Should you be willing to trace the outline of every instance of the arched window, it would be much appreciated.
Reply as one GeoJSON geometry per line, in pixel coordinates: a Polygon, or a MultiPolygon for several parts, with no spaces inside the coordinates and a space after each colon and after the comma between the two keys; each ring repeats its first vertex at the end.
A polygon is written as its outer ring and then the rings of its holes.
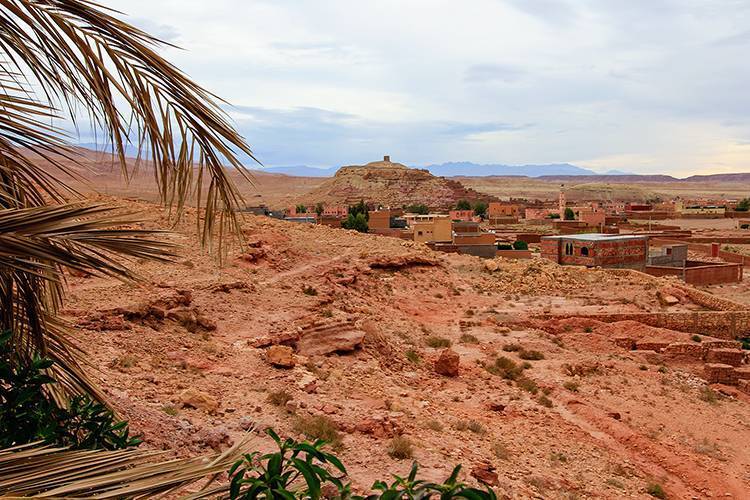
{"type": "Polygon", "coordinates": [[[568,255],[573,255],[573,244],[571,243],[566,243],[565,248],[565,254],[568,255]]]}
{"type": "Polygon", "coordinates": [[[589,251],[588,247],[585,247],[585,246],[581,248],[581,255],[584,256],[589,256],[589,251]]]}

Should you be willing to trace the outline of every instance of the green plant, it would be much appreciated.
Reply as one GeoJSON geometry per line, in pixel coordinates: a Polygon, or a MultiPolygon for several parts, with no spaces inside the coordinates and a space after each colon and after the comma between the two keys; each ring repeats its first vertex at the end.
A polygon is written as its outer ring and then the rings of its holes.
{"type": "Polygon", "coordinates": [[[496,500],[496,496],[493,490],[489,487],[485,490],[470,487],[457,481],[458,475],[461,469],[461,465],[456,466],[449,477],[442,483],[431,483],[417,478],[418,464],[414,462],[408,477],[404,478],[394,475],[394,480],[390,485],[383,481],[374,482],[372,489],[378,492],[367,496],[362,500],[428,499],[434,497],[444,500],[454,499],[477,500],[496,500]]]}
{"type": "Polygon", "coordinates": [[[447,338],[436,336],[430,336],[425,339],[425,343],[428,347],[435,348],[445,348],[451,346],[451,341],[447,338]]]}
{"type": "Polygon", "coordinates": [[[524,376],[522,376],[516,380],[518,387],[527,392],[533,394],[537,394],[538,390],[539,390],[538,386],[535,381],[524,376]]]}
{"type": "Polygon", "coordinates": [[[507,243],[498,243],[497,248],[499,250],[513,250],[513,246],[511,244],[507,243]]]}
{"type": "Polygon", "coordinates": [[[471,334],[465,333],[460,336],[460,337],[459,341],[466,344],[477,344],[479,343],[479,339],[475,336],[471,334]]]}
{"type": "Polygon", "coordinates": [[[429,207],[424,204],[414,204],[409,206],[405,209],[407,213],[412,213],[420,215],[425,215],[429,214],[429,207]]]}
{"type": "Polygon", "coordinates": [[[303,204],[297,204],[295,208],[296,213],[307,213],[307,207],[303,204]]]}
{"type": "Polygon", "coordinates": [[[574,381],[566,381],[563,385],[564,388],[572,392],[578,392],[579,388],[579,383],[578,383],[574,381]]]}
{"type": "Polygon", "coordinates": [[[415,364],[417,364],[421,362],[421,358],[417,351],[413,349],[408,349],[405,353],[406,358],[411,362],[415,364]]]}
{"type": "Polygon", "coordinates": [[[50,387],[56,383],[47,373],[53,369],[54,361],[36,355],[28,362],[14,362],[14,349],[10,346],[11,332],[0,333],[0,449],[43,440],[50,444],[78,449],[120,449],[136,446],[141,442],[139,437],[130,437],[126,421],[115,421],[113,413],[103,405],[93,401],[88,396],[75,396],[61,406],[50,395],[50,387]]]}
{"type": "Polygon", "coordinates": [[[244,455],[243,459],[236,462],[229,471],[230,482],[229,497],[234,500],[267,499],[265,500],[304,498],[321,499],[323,486],[330,484],[340,493],[342,498],[348,497],[349,485],[342,482],[347,470],[337,457],[324,451],[325,441],[317,440],[313,443],[304,442],[300,443],[290,438],[283,441],[272,429],[265,430],[277,444],[280,451],[262,455],[258,452],[244,455]],[[305,485],[298,485],[301,480],[305,485]]]}
{"type": "Polygon", "coordinates": [[[524,360],[543,360],[545,356],[541,352],[534,350],[527,350],[523,349],[517,353],[519,357],[524,360]]]}
{"type": "Polygon", "coordinates": [[[657,483],[651,483],[646,486],[646,491],[650,496],[661,499],[666,499],[667,497],[666,493],[661,485],[657,483]]]}
{"type": "Polygon", "coordinates": [[[552,400],[551,400],[545,395],[543,394],[538,396],[537,401],[539,404],[548,408],[552,408],[554,406],[552,400]]]}
{"type": "Polygon", "coordinates": [[[522,366],[518,366],[512,359],[502,356],[495,359],[493,363],[485,366],[486,370],[493,374],[509,380],[515,380],[520,377],[524,369],[522,366]]]}
{"type": "Polygon", "coordinates": [[[508,352],[515,352],[521,350],[521,346],[519,344],[513,343],[509,343],[511,344],[507,344],[503,345],[502,350],[508,352]]]}
{"type": "Polygon", "coordinates": [[[294,423],[294,429],[304,435],[309,439],[326,441],[332,448],[337,449],[342,446],[342,438],[335,423],[327,417],[322,415],[315,415],[313,416],[298,416],[294,423]]]}
{"type": "Polygon", "coordinates": [[[702,337],[699,335],[695,334],[691,336],[691,340],[695,342],[702,342],[702,337]]]}
{"type": "Polygon", "coordinates": [[[575,213],[570,207],[566,207],[564,211],[564,220],[575,220],[575,213]]]}
{"type": "Polygon", "coordinates": [[[465,200],[459,200],[456,205],[456,210],[471,210],[471,205],[469,201],[465,200]]]}
{"type": "Polygon", "coordinates": [[[485,202],[479,201],[475,203],[474,207],[474,211],[475,215],[483,217],[485,216],[488,208],[488,204],[485,202]]]}
{"type": "Polygon", "coordinates": [[[318,294],[317,290],[313,287],[308,285],[309,286],[304,286],[302,290],[305,295],[312,296],[317,296],[318,294]]]}
{"type": "Polygon", "coordinates": [[[387,452],[390,457],[398,459],[403,459],[412,458],[413,454],[412,442],[404,436],[399,435],[392,438],[387,448],[387,452]]]}
{"type": "Polygon", "coordinates": [[[369,228],[366,215],[362,213],[358,213],[355,215],[349,212],[347,219],[343,220],[341,224],[342,228],[346,229],[355,230],[362,233],[368,233],[369,228]]]}
{"type": "Polygon", "coordinates": [[[587,326],[583,328],[584,333],[592,333],[593,331],[593,327],[591,326],[587,326]]]}
{"type": "Polygon", "coordinates": [[[528,243],[524,241],[518,240],[512,244],[513,249],[516,250],[528,250],[528,243]]]}
{"type": "Polygon", "coordinates": [[[719,395],[716,391],[711,388],[707,386],[703,386],[699,391],[699,399],[710,404],[717,404],[719,400],[719,395]]]}

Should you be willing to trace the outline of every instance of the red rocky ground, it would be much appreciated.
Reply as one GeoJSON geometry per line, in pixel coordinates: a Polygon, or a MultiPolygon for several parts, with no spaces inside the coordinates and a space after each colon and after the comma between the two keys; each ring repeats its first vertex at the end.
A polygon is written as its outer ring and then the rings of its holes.
{"type": "MultiPolygon", "coordinates": [[[[324,416],[342,436],[338,453],[347,466],[356,489],[368,488],[374,480],[409,471],[411,460],[392,458],[387,452],[393,436],[401,434],[413,443],[413,454],[428,479],[445,479],[456,462],[464,464],[464,479],[475,484],[479,476],[507,498],[648,498],[647,486],[659,483],[671,498],[748,498],[750,489],[750,409],[748,396],[735,388],[706,386],[702,360],[672,358],[647,351],[633,351],[616,344],[615,337],[626,337],[638,341],[693,342],[689,333],[656,329],[630,321],[610,324],[583,319],[552,320],[534,319],[534,314],[698,310],[703,307],[675,292],[664,302],[671,282],[636,276],[620,277],[604,271],[564,268],[542,261],[512,262],[499,259],[488,264],[474,257],[432,253],[428,248],[394,239],[249,216],[243,227],[245,244],[230,251],[222,266],[199,250],[190,219],[179,225],[171,239],[183,247],[174,264],[135,263],[145,281],[137,286],[99,277],[70,277],[65,316],[77,325],[76,335],[117,409],[145,436],[145,446],[187,456],[230,445],[255,423],[257,430],[270,425],[282,434],[302,437],[311,416],[324,416]],[[505,357],[520,366],[533,350],[543,354],[520,374],[493,368],[496,357],[505,357]],[[458,358],[458,374],[454,377],[456,356],[442,351],[448,343],[458,358]]],[[[257,431],[255,447],[269,450],[272,442],[257,431]]],[[[164,218],[146,223],[147,227],[169,227],[164,218]]],[[[158,214],[151,205],[131,203],[132,207],[158,214]]]]}

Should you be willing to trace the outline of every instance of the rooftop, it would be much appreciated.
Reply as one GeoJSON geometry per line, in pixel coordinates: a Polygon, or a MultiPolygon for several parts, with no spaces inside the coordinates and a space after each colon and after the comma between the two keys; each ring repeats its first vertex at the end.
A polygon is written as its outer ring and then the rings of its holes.
{"type": "Polygon", "coordinates": [[[649,237],[645,235],[618,235],[598,233],[592,233],[588,234],[563,235],[553,236],[545,236],[541,239],[561,239],[583,241],[618,241],[635,240],[646,239],[649,237]]]}

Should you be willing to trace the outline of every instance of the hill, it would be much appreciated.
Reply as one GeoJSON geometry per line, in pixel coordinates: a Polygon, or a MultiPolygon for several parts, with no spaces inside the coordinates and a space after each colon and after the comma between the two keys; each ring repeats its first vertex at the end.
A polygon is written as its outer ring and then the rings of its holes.
{"type": "Polygon", "coordinates": [[[593,171],[572,165],[567,163],[557,164],[527,165],[481,164],[469,162],[449,162],[447,163],[429,165],[424,168],[436,175],[449,177],[458,176],[516,176],[537,177],[545,175],[597,175],[593,171]]]}
{"type": "Polygon", "coordinates": [[[388,161],[379,161],[360,166],[345,166],[338,170],[333,178],[329,178],[313,190],[300,197],[300,201],[309,204],[320,202],[328,204],[350,204],[362,200],[379,203],[385,206],[399,207],[405,205],[422,203],[432,207],[450,207],[460,200],[481,200],[490,201],[495,197],[467,188],[458,181],[435,176],[423,169],[410,168],[402,164],[388,161]]]}

